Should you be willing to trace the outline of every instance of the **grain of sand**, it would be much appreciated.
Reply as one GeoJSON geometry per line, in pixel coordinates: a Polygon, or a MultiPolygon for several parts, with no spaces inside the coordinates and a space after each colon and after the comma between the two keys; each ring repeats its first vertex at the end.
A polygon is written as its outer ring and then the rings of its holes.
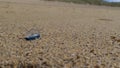
{"type": "Polygon", "coordinates": [[[0,68],[24,68],[25,66],[29,68],[61,68],[120,68],[120,36],[119,38],[120,30],[120,8],[114,7],[97,6],[85,5],[80,5],[57,2],[51,2],[36,0],[0,0],[0,68]],[[36,30],[42,35],[41,39],[39,39],[31,41],[27,41],[23,39],[26,35],[27,32],[32,29],[36,30]]]}

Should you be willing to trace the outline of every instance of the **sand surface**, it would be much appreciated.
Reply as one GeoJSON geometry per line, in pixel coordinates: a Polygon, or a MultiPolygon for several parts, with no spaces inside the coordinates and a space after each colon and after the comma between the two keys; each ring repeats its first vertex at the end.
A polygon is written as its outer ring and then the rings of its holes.
{"type": "Polygon", "coordinates": [[[48,2],[37,0],[0,0],[0,68],[25,68],[23,67],[32,68],[120,68],[120,15],[120,8],[114,7],[96,6],[84,5],[80,5],[58,2],[48,2]],[[37,32],[41,34],[41,39],[39,39],[31,41],[27,41],[23,39],[25,36],[31,33],[34,33],[37,32]]]}

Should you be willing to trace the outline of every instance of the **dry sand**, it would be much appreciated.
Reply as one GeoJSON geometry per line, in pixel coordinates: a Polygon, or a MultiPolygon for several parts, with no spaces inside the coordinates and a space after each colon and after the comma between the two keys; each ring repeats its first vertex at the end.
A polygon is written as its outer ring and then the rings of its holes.
{"type": "Polygon", "coordinates": [[[120,68],[120,16],[120,8],[100,6],[80,5],[72,4],[57,2],[46,2],[38,0],[0,0],[0,68],[24,68],[25,66],[28,68],[81,68],[120,68]],[[36,30],[42,35],[41,39],[39,39],[31,41],[27,41],[23,39],[26,35],[31,29],[36,30]]]}

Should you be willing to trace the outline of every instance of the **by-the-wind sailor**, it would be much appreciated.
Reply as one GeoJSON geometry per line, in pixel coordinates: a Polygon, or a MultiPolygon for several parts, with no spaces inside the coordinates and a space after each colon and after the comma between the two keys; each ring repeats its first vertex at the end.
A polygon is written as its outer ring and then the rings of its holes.
{"type": "Polygon", "coordinates": [[[26,40],[28,41],[33,40],[40,38],[40,34],[31,34],[33,35],[26,36],[25,39],[26,40]]]}

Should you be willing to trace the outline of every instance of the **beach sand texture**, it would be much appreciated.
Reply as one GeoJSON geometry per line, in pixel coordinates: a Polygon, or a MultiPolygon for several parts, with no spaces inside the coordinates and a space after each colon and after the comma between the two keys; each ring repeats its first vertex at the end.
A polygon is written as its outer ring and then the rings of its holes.
{"type": "Polygon", "coordinates": [[[22,68],[26,67],[31,68],[120,68],[120,15],[120,8],[114,7],[97,6],[85,5],[79,5],[59,2],[55,2],[32,0],[0,0],[0,68],[22,68]],[[23,39],[29,32],[31,30],[35,30],[39,33],[41,34],[41,39],[37,39],[32,41],[27,41],[23,39]]]}

